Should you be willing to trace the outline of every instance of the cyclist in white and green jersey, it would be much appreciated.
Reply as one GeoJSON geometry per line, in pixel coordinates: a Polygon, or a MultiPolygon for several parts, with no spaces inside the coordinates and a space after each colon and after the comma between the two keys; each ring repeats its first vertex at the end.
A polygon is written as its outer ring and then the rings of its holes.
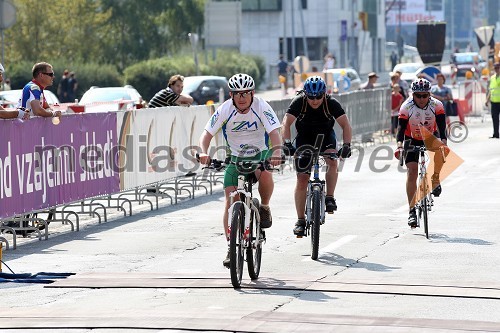
{"type": "MultiPolygon", "coordinates": [[[[259,161],[268,160],[274,166],[281,164],[281,141],[279,131],[280,123],[274,111],[268,103],[261,98],[255,96],[255,83],[252,77],[246,74],[240,73],[231,77],[228,82],[231,98],[219,106],[206,125],[200,140],[201,152],[199,156],[201,164],[207,164],[211,161],[208,154],[209,145],[214,135],[221,130],[225,141],[230,151],[232,161],[245,160],[259,161]]],[[[267,228],[271,226],[272,220],[269,204],[274,187],[272,173],[266,170],[255,170],[259,185],[258,188],[261,199],[260,214],[262,228],[267,228]]],[[[228,223],[228,211],[230,203],[229,194],[236,189],[240,172],[236,169],[235,165],[231,164],[226,167],[224,176],[225,206],[223,221],[226,238],[229,242],[228,223]]],[[[227,256],[223,263],[225,267],[229,267],[229,250],[227,256]]]]}

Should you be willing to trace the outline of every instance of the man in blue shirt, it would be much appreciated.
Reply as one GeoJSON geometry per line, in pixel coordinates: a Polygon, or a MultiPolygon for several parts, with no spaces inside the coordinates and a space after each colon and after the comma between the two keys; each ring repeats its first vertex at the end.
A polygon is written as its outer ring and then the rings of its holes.
{"type": "Polygon", "coordinates": [[[52,117],[61,117],[61,111],[53,111],[48,104],[44,96],[44,89],[47,87],[52,85],[54,80],[54,72],[51,64],[45,62],[35,63],[32,69],[32,75],[33,79],[24,86],[21,99],[18,107],[22,107],[29,111],[31,116],[52,117]]]}
{"type": "Polygon", "coordinates": [[[288,89],[288,71],[289,67],[287,62],[284,60],[282,54],[280,57],[280,61],[279,61],[277,66],[278,68],[278,77],[280,80],[279,82],[281,83],[281,77],[285,78],[284,79],[284,83],[285,89],[286,92],[288,89]]]}

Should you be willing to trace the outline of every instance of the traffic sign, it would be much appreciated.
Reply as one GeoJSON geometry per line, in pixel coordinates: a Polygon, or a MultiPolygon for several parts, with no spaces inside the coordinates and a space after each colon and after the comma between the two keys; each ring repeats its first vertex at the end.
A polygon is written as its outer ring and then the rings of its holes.
{"type": "Polygon", "coordinates": [[[309,70],[310,63],[309,59],[305,56],[297,56],[294,60],[293,64],[296,71],[296,72],[301,73],[305,72],[309,70]]]}
{"type": "Polygon", "coordinates": [[[15,24],[16,20],[16,9],[13,4],[8,1],[4,0],[0,0],[0,28],[1,30],[6,29],[10,27],[15,24]]]}

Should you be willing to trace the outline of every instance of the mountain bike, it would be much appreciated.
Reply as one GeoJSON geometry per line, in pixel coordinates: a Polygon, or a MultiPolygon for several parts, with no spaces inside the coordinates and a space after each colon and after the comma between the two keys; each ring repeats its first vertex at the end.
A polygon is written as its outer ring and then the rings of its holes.
{"type": "MultiPolygon", "coordinates": [[[[336,160],[338,157],[337,153],[329,153],[321,152],[317,149],[312,152],[305,152],[299,155],[298,158],[310,158],[312,154],[312,167],[313,171],[312,176],[308,183],[306,198],[305,221],[306,219],[305,234],[306,236],[310,235],[311,239],[311,259],[317,260],[318,256],[320,235],[320,225],[324,224],[325,220],[325,214],[326,208],[325,204],[326,188],[325,180],[320,179],[319,175],[320,171],[320,167],[326,163],[326,159],[336,160]]],[[[296,236],[299,238],[302,236],[296,236]]]]}
{"type": "Polygon", "coordinates": [[[226,164],[233,164],[237,166],[238,170],[244,170],[238,177],[238,181],[237,190],[230,192],[230,207],[228,211],[230,243],[229,247],[230,253],[230,269],[231,281],[234,288],[240,288],[242,279],[244,262],[246,258],[249,276],[253,280],[258,279],[261,267],[262,253],[263,244],[266,240],[265,232],[260,225],[260,214],[259,216],[260,203],[258,199],[253,197],[253,186],[258,180],[255,174],[255,170],[276,170],[266,161],[239,161],[235,162],[227,160],[223,162],[213,158],[208,168],[215,169],[219,171],[225,168],[226,164]]]}
{"type": "MultiPolygon", "coordinates": [[[[428,240],[429,236],[429,219],[428,215],[434,205],[434,201],[432,191],[431,182],[428,176],[427,169],[427,162],[429,158],[426,146],[416,146],[410,145],[410,140],[404,142],[404,146],[403,147],[405,154],[401,154],[400,160],[400,164],[402,167],[406,154],[409,152],[414,152],[418,154],[418,163],[419,167],[418,182],[415,207],[417,215],[417,227],[420,227],[422,221],[423,222],[425,235],[428,240]]],[[[444,147],[440,147],[439,149],[444,162],[446,159],[444,151],[444,147]]]]}

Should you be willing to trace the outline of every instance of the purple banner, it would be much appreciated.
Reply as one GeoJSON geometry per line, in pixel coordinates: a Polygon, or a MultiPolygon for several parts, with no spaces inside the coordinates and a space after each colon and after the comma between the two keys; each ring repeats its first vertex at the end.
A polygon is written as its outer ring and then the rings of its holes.
{"type": "Polygon", "coordinates": [[[59,125],[54,125],[51,118],[33,118],[27,121],[13,120],[0,120],[0,219],[61,204],[69,203],[93,196],[115,193],[119,191],[119,175],[114,165],[117,148],[116,123],[116,113],[93,113],[95,114],[72,115],[63,116],[59,125]]]}

